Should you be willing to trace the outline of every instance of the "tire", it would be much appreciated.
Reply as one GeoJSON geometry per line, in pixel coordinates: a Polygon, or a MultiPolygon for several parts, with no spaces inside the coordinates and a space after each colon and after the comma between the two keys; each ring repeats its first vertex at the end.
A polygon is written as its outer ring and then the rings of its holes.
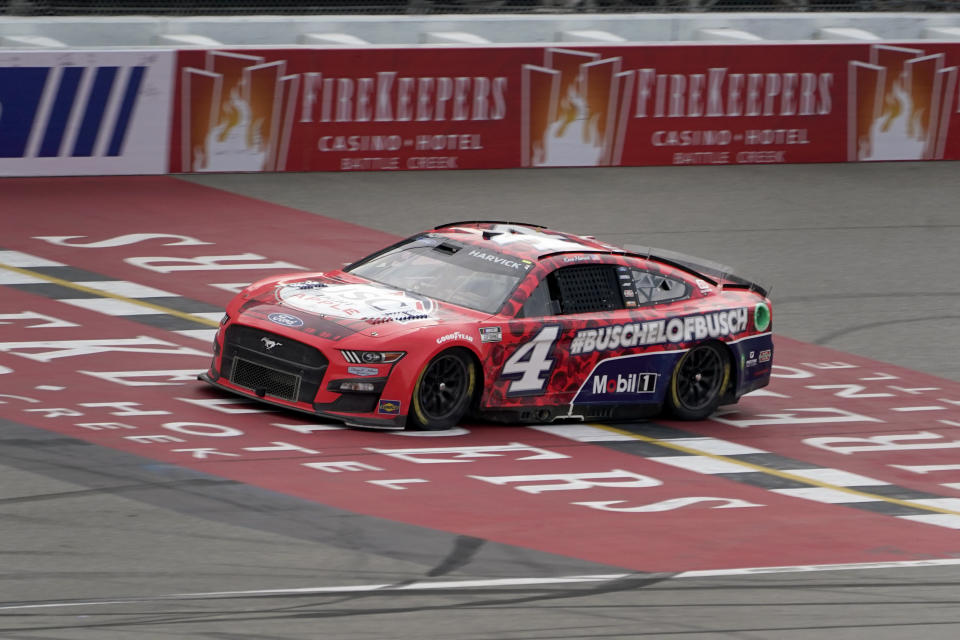
{"type": "Polygon", "coordinates": [[[449,350],[436,355],[422,370],[414,388],[411,400],[411,410],[408,419],[411,427],[426,430],[443,430],[457,425],[469,408],[476,388],[477,373],[476,368],[468,356],[461,351],[449,350]]]}
{"type": "Polygon", "coordinates": [[[665,406],[668,413],[677,419],[691,421],[702,420],[708,417],[717,409],[729,383],[731,366],[727,353],[723,346],[716,343],[706,343],[695,346],[686,352],[675,366],[666,395],[665,406]]]}

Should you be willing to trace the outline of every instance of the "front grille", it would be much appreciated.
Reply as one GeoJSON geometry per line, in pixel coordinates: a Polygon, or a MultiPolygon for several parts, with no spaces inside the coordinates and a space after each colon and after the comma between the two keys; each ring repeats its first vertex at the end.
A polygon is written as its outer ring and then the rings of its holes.
{"type": "Polygon", "coordinates": [[[292,401],[296,401],[298,397],[301,378],[299,376],[278,370],[240,358],[235,358],[230,380],[236,385],[250,389],[260,396],[266,395],[292,401]]]}
{"type": "Polygon", "coordinates": [[[230,377],[231,382],[257,393],[261,391],[270,396],[290,401],[310,403],[314,401],[319,390],[329,361],[319,349],[288,336],[237,324],[228,327],[225,336],[222,360],[223,375],[230,377]]]}
{"type": "Polygon", "coordinates": [[[306,344],[285,336],[242,325],[234,325],[228,327],[225,339],[226,343],[272,357],[305,366],[318,368],[327,366],[328,362],[320,351],[306,344]]]}

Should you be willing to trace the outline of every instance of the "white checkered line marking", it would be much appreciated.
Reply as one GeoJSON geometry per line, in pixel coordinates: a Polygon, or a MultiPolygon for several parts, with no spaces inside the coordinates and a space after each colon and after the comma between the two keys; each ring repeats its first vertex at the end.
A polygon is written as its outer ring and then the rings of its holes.
{"type": "Polygon", "coordinates": [[[701,452],[720,456],[741,455],[763,453],[769,453],[760,449],[711,437],[693,437],[691,438],[663,439],[662,442],[691,448],[701,452]]]}
{"type": "MultiPolygon", "coordinates": [[[[95,298],[58,300],[98,311],[102,308],[107,315],[132,315],[163,314],[189,320],[212,327],[218,326],[222,313],[188,313],[169,308],[149,302],[146,298],[155,297],[153,293],[167,293],[160,290],[122,281],[103,281],[109,283],[103,290],[86,284],[99,285],[100,281],[84,283],[75,282],[35,272],[28,271],[28,267],[66,266],[46,259],[15,251],[0,251],[0,274],[9,279],[28,278],[44,283],[51,283],[95,295],[103,294],[103,298],[95,298]],[[150,293],[139,298],[112,293],[105,289],[121,287],[133,284],[132,292],[141,294],[150,293]],[[111,300],[116,303],[126,304],[109,304],[105,302],[91,302],[91,300],[111,300]],[[137,306],[141,309],[138,313],[133,313],[130,305],[137,306]],[[110,313],[111,309],[124,311],[120,313],[110,313]]],[[[31,281],[26,284],[37,283],[31,281]]],[[[10,284],[24,284],[11,282],[10,284]]]]}
{"type": "MultiPolygon", "coordinates": [[[[869,486],[891,486],[887,483],[837,469],[827,468],[804,469],[797,471],[783,471],[697,449],[696,444],[701,438],[658,439],[622,431],[612,427],[601,427],[589,425],[558,425],[547,428],[539,425],[531,428],[581,442],[603,442],[602,432],[611,434],[605,441],[623,441],[625,435],[632,439],[680,451],[682,455],[649,457],[645,459],[707,475],[722,475],[728,473],[764,473],[813,485],[809,487],[786,489],[766,489],[773,493],[822,503],[839,504],[874,502],[884,502],[919,509],[927,509],[938,512],[928,515],[948,517],[929,517],[925,514],[912,516],[897,515],[892,517],[955,529],[960,521],[960,499],[948,498],[905,500],[869,493],[869,486]],[[839,482],[830,482],[831,477],[839,482]]],[[[704,449],[736,451],[741,445],[712,438],[702,438],[707,444],[704,449]]],[[[771,454],[766,451],[747,447],[751,453],[771,454]]]]}
{"type": "Polygon", "coordinates": [[[889,485],[890,483],[849,472],[841,470],[829,468],[815,468],[813,469],[797,469],[785,470],[785,473],[825,484],[844,487],[855,487],[878,486],[889,485]]]}
{"type": "Polygon", "coordinates": [[[217,323],[223,318],[224,314],[223,312],[199,312],[197,313],[189,313],[188,315],[198,319],[205,320],[217,323]]]}
{"type": "Polygon", "coordinates": [[[68,266],[63,263],[50,260],[17,251],[7,250],[0,250],[0,264],[4,264],[10,266],[20,268],[55,267],[59,267],[68,266]]]}
{"type": "Polygon", "coordinates": [[[80,281],[75,284],[106,292],[112,295],[130,298],[139,299],[155,297],[179,297],[175,294],[151,287],[127,281],[80,281]]]}
{"type": "Polygon", "coordinates": [[[687,455],[663,456],[646,458],[652,461],[708,475],[735,473],[762,473],[761,469],[750,468],[737,463],[705,456],[687,455]]]}
{"type": "Polygon", "coordinates": [[[140,304],[116,298],[89,298],[67,299],[62,298],[58,301],[88,310],[111,316],[163,315],[165,311],[158,309],[144,306],[140,304]]]}
{"type": "Polygon", "coordinates": [[[960,516],[955,515],[935,513],[936,514],[928,514],[908,516],[900,516],[902,519],[954,529],[960,530],[960,516]]]}
{"type": "Polygon", "coordinates": [[[913,502],[927,506],[937,507],[960,512],[960,498],[927,498],[911,500],[913,502]]]}
{"type": "Polygon", "coordinates": [[[198,329],[196,330],[177,330],[173,332],[179,335],[200,340],[207,342],[213,342],[218,330],[216,329],[198,329]]]}
{"type": "Polygon", "coordinates": [[[20,273],[19,272],[0,270],[0,285],[11,285],[34,284],[45,284],[49,282],[41,278],[20,273]]]}
{"type": "Polygon", "coordinates": [[[830,504],[860,503],[867,502],[876,502],[880,501],[878,497],[873,497],[866,495],[856,494],[825,487],[804,487],[802,488],[772,489],[771,491],[778,494],[818,502],[830,504]]]}
{"type": "Polygon", "coordinates": [[[551,434],[571,440],[582,442],[586,442],[603,441],[607,442],[624,441],[634,441],[637,439],[629,434],[610,432],[587,425],[577,424],[570,424],[568,425],[542,425],[532,426],[528,428],[551,434]]]}

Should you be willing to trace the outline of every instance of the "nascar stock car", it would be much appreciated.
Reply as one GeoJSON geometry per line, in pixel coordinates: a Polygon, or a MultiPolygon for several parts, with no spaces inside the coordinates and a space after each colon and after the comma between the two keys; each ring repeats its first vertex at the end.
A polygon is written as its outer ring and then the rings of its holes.
{"type": "Polygon", "coordinates": [[[456,425],[466,414],[499,421],[540,424],[561,419],[610,420],[646,417],[664,410],[677,419],[697,420],[769,383],[772,364],[771,307],[764,288],[715,265],[655,250],[625,250],[597,240],[521,223],[475,221],[446,224],[413,236],[334,272],[288,274],[253,282],[229,303],[215,338],[212,365],[199,379],[242,396],[363,427],[443,429],[456,425]]]}

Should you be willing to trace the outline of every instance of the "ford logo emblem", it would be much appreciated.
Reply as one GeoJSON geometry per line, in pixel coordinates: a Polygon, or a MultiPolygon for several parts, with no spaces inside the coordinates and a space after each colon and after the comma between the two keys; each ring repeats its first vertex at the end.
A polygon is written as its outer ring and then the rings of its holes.
{"type": "Polygon", "coordinates": [[[298,317],[284,313],[272,313],[267,316],[267,320],[280,325],[290,327],[298,327],[303,326],[304,322],[298,317]]]}

